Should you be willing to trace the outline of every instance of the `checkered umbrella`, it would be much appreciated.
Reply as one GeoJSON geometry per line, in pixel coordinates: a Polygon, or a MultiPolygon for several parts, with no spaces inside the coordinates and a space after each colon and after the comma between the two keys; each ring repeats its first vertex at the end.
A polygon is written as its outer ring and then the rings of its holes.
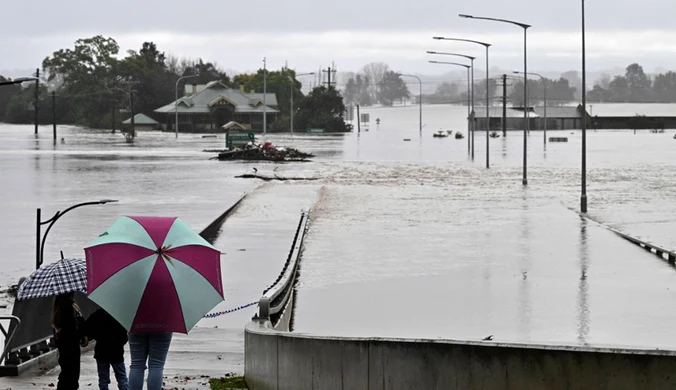
{"type": "Polygon", "coordinates": [[[30,275],[20,286],[18,292],[17,299],[20,300],[53,296],[79,291],[86,291],[87,281],[86,263],[84,259],[63,259],[54,263],[43,266],[30,275]]]}

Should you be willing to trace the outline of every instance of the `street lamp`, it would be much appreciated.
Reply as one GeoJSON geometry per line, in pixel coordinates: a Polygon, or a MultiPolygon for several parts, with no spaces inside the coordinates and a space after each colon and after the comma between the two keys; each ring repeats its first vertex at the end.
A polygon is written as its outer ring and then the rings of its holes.
{"type": "MultiPolygon", "coordinates": [[[[489,49],[491,44],[479,41],[473,40],[456,38],[438,37],[433,37],[433,39],[438,40],[447,40],[452,41],[467,42],[481,45],[485,47],[486,51],[486,168],[490,168],[489,161],[489,140],[490,118],[490,113],[489,108],[490,102],[489,81],[489,49]]],[[[474,135],[472,133],[472,138],[474,135]]]]}
{"type": "Polygon", "coordinates": [[[397,73],[398,76],[403,77],[401,76],[408,77],[412,77],[417,79],[419,83],[419,130],[421,137],[422,135],[422,82],[420,78],[418,76],[406,74],[397,73]]]}
{"type": "Polygon", "coordinates": [[[0,86],[18,84],[20,84],[24,82],[33,81],[39,81],[39,78],[35,77],[20,77],[12,80],[4,81],[0,82],[0,86]]]}
{"type": "Polygon", "coordinates": [[[586,45],[585,22],[585,0],[581,0],[582,10],[582,112],[582,144],[581,189],[581,213],[587,213],[586,177],[586,122],[587,118],[586,105],[586,45]]]}
{"type": "Polygon", "coordinates": [[[51,219],[44,221],[41,220],[41,208],[37,208],[36,229],[36,269],[39,269],[43,263],[44,257],[44,251],[47,235],[57,220],[65,214],[74,209],[85,206],[94,205],[99,205],[118,202],[117,200],[107,199],[102,200],[82,203],[70,207],[62,212],[58,211],[51,219]],[[41,225],[49,224],[49,225],[43,237],[41,233],[41,225]]]}
{"type": "MultiPolygon", "coordinates": [[[[444,52],[427,51],[428,54],[454,56],[468,58],[471,62],[471,113],[475,113],[474,112],[474,60],[477,58],[470,56],[461,54],[444,52]]],[[[468,135],[468,155],[470,152],[470,138],[471,140],[471,158],[474,159],[474,134],[473,122],[470,117],[473,116],[470,114],[468,117],[469,130],[468,135]]],[[[468,93],[468,99],[470,94],[468,93]]]]}
{"type": "Polygon", "coordinates": [[[471,15],[462,14],[458,15],[462,18],[491,21],[512,24],[518,26],[524,29],[524,104],[524,117],[525,123],[524,134],[523,167],[523,185],[528,185],[527,176],[527,135],[530,126],[529,119],[527,76],[528,72],[527,67],[527,31],[531,26],[531,25],[504,19],[484,17],[479,17],[471,15]]]}
{"type": "MultiPolygon", "coordinates": [[[[546,146],[547,142],[547,79],[541,75],[537,73],[533,73],[531,72],[527,74],[531,76],[536,76],[540,78],[542,80],[544,89],[544,122],[545,120],[544,127],[544,143],[546,146]]],[[[524,72],[517,71],[512,72],[515,74],[521,74],[524,72]]]]}
{"type": "Polygon", "coordinates": [[[178,86],[181,80],[189,78],[198,77],[198,73],[193,75],[188,75],[180,77],[176,82],[175,93],[176,100],[175,101],[175,138],[178,138],[178,110],[177,112],[178,106],[178,86]]]}
{"type": "MultiPolygon", "coordinates": [[[[294,80],[290,75],[286,75],[291,83],[290,90],[290,125],[291,133],[293,136],[294,128],[294,106],[293,102],[294,90],[294,80]]],[[[316,73],[312,72],[308,72],[310,73],[304,73],[295,75],[295,77],[298,77],[310,75],[314,75],[316,73]]]]}
{"type": "MultiPolygon", "coordinates": [[[[450,65],[463,67],[467,69],[467,75],[468,91],[467,89],[468,97],[468,132],[471,128],[470,121],[471,114],[470,112],[471,108],[470,97],[470,92],[471,90],[470,85],[471,81],[470,70],[472,66],[460,63],[451,62],[435,61],[428,61],[431,63],[435,64],[450,65]]],[[[469,138],[470,138],[468,133],[468,148],[469,146],[469,138]]],[[[469,148],[468,151],[469,153],[469,148]]]]}

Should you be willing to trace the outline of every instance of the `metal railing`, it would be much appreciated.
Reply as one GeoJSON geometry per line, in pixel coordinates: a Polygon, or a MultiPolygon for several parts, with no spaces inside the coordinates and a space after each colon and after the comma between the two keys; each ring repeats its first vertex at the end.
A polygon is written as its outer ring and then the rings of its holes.
{"type": "Polygon", "coordinates": [[[5,341],[2,354],[0,356],[0,365],[3,364],[9,352],[9,348],[13,339],[21,325],[21,321],[18,317],[9,315],[11,316],[0,316],[0,321],[5,320],[10,320],[10,325],[8,329],[12,329],[11,333],[5,328],[1,321],[0,323],[0,330],[5,337],[5,341]],[[13,321],[16,325],[13,327],[11,327],[13,321]]]}
{"type": "Polygon", "coordinates": [[[270,320],[272,316],[277,316],[283,312],[291,295],[294,286],[304,238],[307,228],[309,213],[303,212],[300,219],[290,251],[285,264],[282,270],[274,283],[263,292],[263,295],[259,301],[259,314],[258,319],[270,320]]]}

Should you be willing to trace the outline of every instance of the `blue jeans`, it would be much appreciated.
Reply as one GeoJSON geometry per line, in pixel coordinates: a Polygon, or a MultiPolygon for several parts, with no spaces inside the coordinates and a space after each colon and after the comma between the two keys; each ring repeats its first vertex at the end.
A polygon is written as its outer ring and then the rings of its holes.
{"type": "Polygon", "coordinates": [[[108,390],[110,382],[110,368],[112,367],[118,386],[118,390],[128,390],[129,386],[124,362],[118,363],[111,363],[105,362],[101,360],[97,360],[98,375],[99,383],[99,390],[108,390]]]}
{"type": "Polygon", "coordinates": [[[166,358],[172,337],[172,333],[130,333],[129,340],[131,360],[130,376],[129,380],[130,390],[142,390],[146,367],[147,362],[149,371],[147,382],[147,390],[161,390],[163,382],[163,371],[166,358]]]}

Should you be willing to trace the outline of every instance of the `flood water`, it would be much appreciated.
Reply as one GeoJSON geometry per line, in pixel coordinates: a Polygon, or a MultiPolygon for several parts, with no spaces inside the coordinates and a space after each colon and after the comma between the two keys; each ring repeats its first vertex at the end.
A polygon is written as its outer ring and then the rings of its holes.
{"type": "MultiPolygon", "coordinates": [[[[225,139],[180,134],[143,133],[130,145],[121,135],[69,127],[58,128],[65,143],[51,141],[51,128],[44,127],[36,139],[31,126],[0,125],[0,164],[3,184],[0,188],[0,286],[8,286],[35,269],[35,209],[42,206],[44,219],[75,203],[100,199],[118,199],[120,203],[76,209],[58,221],[48,238],[45,252],[46,262],[57,260],[61,249],[66,256],[82,257],[82,247],[108,227],[119,214],[178,215],[199,232],[245,193],[251,194],[225,224],[215,245],[222,251],[226,300],[219,308],[225,310],[257,300],[262,290],[274,280],[285,259],[301,210],[314,208],[303,257],[294,318],[295,332],[343,335],[478,339],[494,333],[496,341],[605,344],[676,348],[669,334],[676,323],[673,307],[675,270],[654,256],[627,243],[594,222],[582,220],[571,209],[579,208],[580,176],[580,131],[550,133],[569,137],[569,142],[544,145],[541,131],[529,135],[528,187],[522,187],[522,132],[510,132],[506,138],[490,139],[491,169],[485,169],[485,134],[476,133],[475,161],[467,156],[467,140],[432,138],[432,133],[440,128],[465,131],[465,107],[425,106],[423,136],[419,136],[417,107],[413,107],[363,109],[372,115],[368,131],[335,136],[271,135],[270,140],[317,154],[312,162],[291,164],[213,162],[202,150],[221,148],[225,139]],[[237,174],[250,173],[255,166],[260,174],[316,178],[320,180],[277,183],[233,178],[237,174]]],[[[588,132],[589,211],[592,219],[676,250],[676,143],[671,132],[659,134],[625,131],[588,132]]],[[[242,327],[255,312],[255,307],[216,319],[202,321],[199,326],[242,327]]]]}

